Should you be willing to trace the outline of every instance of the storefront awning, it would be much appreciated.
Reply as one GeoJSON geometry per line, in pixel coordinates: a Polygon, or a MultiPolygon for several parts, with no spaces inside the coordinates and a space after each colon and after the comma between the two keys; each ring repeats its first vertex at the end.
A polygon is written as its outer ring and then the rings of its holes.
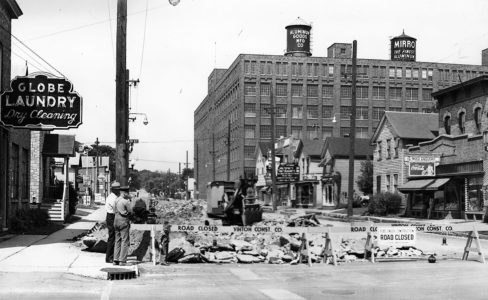
{"type": "Polygon", "coordinates": [[[437,179],[422,179],[410,180],[406,183],[398,188],[399,191],[404,192],[414,191],[421,190],[437,190],[445,184],[451,179],[447,178],[439,178],[437,179]]]}

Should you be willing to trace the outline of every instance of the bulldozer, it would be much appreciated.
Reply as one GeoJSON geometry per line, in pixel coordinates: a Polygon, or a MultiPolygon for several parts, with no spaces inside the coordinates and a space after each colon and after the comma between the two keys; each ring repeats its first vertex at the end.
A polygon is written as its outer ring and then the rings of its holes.
{"type": "Polygon", "coordinates": [[[212,181],[207,186],[207,215],[211,218],[221,219],[223,225],[240,225],[247,226],[262,220],[262,209],[260,204],[255,202],[257,198],[254,191],[254,186],[257,181],[253,178],[240,178],[238,182],[236,183],[229,181],[212,181]]]}

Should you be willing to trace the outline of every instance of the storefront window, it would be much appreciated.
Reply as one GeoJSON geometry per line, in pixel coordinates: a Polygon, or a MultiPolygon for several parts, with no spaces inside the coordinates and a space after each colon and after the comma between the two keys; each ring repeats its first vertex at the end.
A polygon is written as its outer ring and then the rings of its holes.
{"type": "Polygon", "coordinates": [[[480,177],[476,177],[468,179],[468,196],[467,211],[482,211],[483,209],[482,185],[482,178],[480,177]]]}
{"type": "Polygon", "coordinates": [[[461,180],[452,180],[446,184],[445,191],[445,205],[444,209],[447,210],[458,210],[459,208],[459,203],[461,199],[462,199],[464,195],[460,194],[462,193],[464,184],[461,180]]]}

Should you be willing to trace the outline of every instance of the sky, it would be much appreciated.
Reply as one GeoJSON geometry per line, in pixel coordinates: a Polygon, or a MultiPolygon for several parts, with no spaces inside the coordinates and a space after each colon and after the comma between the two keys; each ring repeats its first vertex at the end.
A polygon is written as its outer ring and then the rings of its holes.
{"type": "MultiPolygon", "coordinates": [[[[389,39],[404,32],[408,35],[417,38],[417,61],[481,65],[481,50],[488,48],[488,0],[401,0],[346,0],[338,1],[316,0],[183,0],[175,7],[166,0],[128,0],[127,49],[127,64],[131,79],[139,79],[139,85],[130,89],[131,112],[146,114],[149,122],[146,126],[141,115],[129,125],[129,138],[140,139],[130,156],[138,170],[142,169],[177,172],[180,162],[185,163],[188,150],[189,167],[193,169],[193,113],[207,94],[207,79],[213,68],[228,68],[239,54],[259,54],[282,55],[286,47],[286,27],[299,17],[312,25],[312,56],[326,57],[327,47],[336,42],[358,43],[358,58],[389,59],[389,39]]],[[[76,140],[91,145],[98,138],[101,143],[115,147],[115,60],[117,0],[16,0],[24,14],[12,22],[12,77],[24,75],[27,61],[30,72],[45,71],[59,76],[58,71],[71,81],[75,90],[83,97],[83,124],[77,129],[63,130],[55,133],[76,135],[76,140]]]]}

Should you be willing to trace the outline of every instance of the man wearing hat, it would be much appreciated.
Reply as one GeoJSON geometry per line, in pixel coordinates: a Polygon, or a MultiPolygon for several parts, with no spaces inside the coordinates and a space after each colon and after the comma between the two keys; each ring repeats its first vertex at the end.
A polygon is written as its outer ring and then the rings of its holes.
{"type": "Polygon", "coordinates": [[[122,186],[118,189],[120,190],[120,194],[115,203],[115,217],[114,222],[115,234],[115,238],[114,259],[113,261],[114,265],[125,265],[127,259],[128,251],[130,244],[129,236],[130,230],[130,219],[132,212],[130,201],[129,188],[128,186],[122,186]]]}
{"type": "Polygon", "coordinates": [[[111,193],[106,199],[105,207],[106,211],[106,221],[108,232],[108,236],[106,253],[106,257],[105,259],[108,264],[113,262],[114,249],[115,235],[114,223],[115,213],[115,202],[117,198],[120,194],[119,187],[120,189],[120,182],[114,181],[111,186],[111,193]]]}

